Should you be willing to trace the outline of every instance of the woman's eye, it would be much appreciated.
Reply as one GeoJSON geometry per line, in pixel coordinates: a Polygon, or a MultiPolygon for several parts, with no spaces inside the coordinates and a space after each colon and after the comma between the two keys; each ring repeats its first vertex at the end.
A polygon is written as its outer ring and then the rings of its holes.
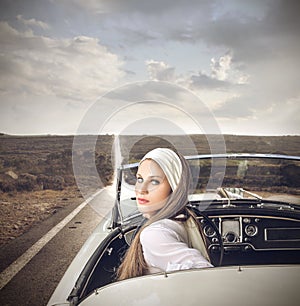
{"type": "Polygon", "coordinates": [[[152,185],[157,185],[161,183],[157,180],[151,180],[152,185]]]}
{"type": "Polygon", "coordinates": [[[139,177],[138,179],[137,177],[137,183],[143,183],[143,179],[139,177]]]}

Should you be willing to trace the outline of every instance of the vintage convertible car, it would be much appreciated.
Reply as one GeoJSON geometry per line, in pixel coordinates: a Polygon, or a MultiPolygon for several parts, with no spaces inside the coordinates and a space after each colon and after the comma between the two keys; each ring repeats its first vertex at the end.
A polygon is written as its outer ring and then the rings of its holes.
{"type": "Polygon", "coordinates": [[[143,218],[137,209],[134,194],[135,174],[138,164],[122,165],[118,172],[115,204],[109,216],[103,220],[75,258],[47,305],[212,305],[300,305],[299,281],[300,280],[300,157],[264,154],[224,154],[220,155],[208,155],[186,156],[189,161],[194,180],[194,188],[187,205],[196,214],[203,229],[209,252],[214,268],[194,269],[154,274],[121,281],[115,281],[115,273],[124,253],[130,244],[133,235],[143,218]]]}

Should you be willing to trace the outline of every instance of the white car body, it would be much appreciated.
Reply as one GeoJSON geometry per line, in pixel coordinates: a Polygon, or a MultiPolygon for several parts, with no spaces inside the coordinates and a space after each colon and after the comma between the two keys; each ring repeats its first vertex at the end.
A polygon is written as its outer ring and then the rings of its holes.
{"type": "MultiPolygon", "coordinates": [[[[102,221],[74,259],[49,301],[47,306],[70,305],[88,306],[101,305],[145,306],[152,305],[204,305],[208,306],[217,305],[265,305],[275,306],[283,305],[296,306],[300,305],[299,283],[300,279],[300,215],[299,196],[295,196],[297,204],[287,203],[275,200],[265,200],[253,193],[240,188],[236,189],[224,188],[221,193],[211,195],[193,194],[190,198],[190,206],[195,209],[203,202],[210,200],[212,202],[207,210],[208,220],[199,210],[199,220],[202,224],[210,245],[209,249],[216,263],[214,268],[195,269],[148,275],[121,281],[114,281],[113,275],[121,258],[121,251],[124,245],[128,244],[140,217],[134,206],[135,200],[129,197],[123,200],[118,198],[112,214],[102,221]],[[221,266],[217,265],[220,258],[221,266]],[[217,229],[220,233],[213,233],[217,229]]],[[[300,161],[300,157],[270,156],[266,157],[277,160],[281,157],[296,163],[300,161]]],[[[255,157],[250,154],[238,156],[229,154],[226,158],[255,157]]],[[[294,182],[296,193],[300,181],[294,182]]],[[[124,166],[122,170],[131,169],[130,166],[124,166]]]]}

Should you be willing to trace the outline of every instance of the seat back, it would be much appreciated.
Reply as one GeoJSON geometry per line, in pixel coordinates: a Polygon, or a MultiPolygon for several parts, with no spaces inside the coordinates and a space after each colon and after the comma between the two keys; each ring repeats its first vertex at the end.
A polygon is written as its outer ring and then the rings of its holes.
{"type": "Polygon", "coordinates": [[[210,257],[209,257],[205,243],[199,229],[198,225],[194,219],[194,218],[190,216],[184,223],[188,236],[188,243],[189,247],[194,248],[200,251],[204,258],[206,258],[210,263],[210,257]]]}

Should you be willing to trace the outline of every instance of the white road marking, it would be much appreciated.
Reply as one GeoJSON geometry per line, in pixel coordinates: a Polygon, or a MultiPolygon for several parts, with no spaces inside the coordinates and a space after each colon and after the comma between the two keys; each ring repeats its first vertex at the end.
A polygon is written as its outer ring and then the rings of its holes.
{"type": "Polygon", "coordinates": [[[24,253],[9,266],[0,274],[0,290],[9,283],[14,276],[40,251],[44,246],[64,228],[66,224],[68,224],[85,206],[105,189],[101,189],[96,192],[82,203],[74,210],[60,222],[48,232],[33,245],[24,253]]]}

